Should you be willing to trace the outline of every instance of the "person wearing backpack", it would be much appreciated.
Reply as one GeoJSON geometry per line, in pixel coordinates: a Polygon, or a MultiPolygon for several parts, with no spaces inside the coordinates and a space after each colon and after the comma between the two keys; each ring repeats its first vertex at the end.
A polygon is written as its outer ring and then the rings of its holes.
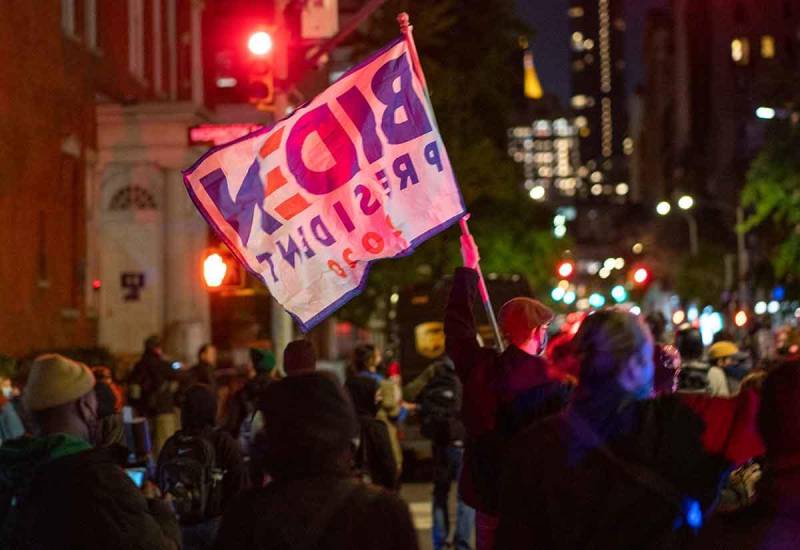
{"type": "MultiPolygon", "coordinates": [[[[449,496],[452,483],[458,480],[460,475],[466,435],[465,429],[460,417],[463,391],[462,385],[456,373],[454,364],[447,356],[443,356],[428,367],[419,378],[428,382],[413,396],[413,382],[404,387],[404,394],[417,403],[417,413],[420,418],[422,435],[431,440],[433,460],[433,549],[438,550],[447,546],[450,531],[449,496]]],[[[459,550],[470,550],[472,534],[474,527],[474,511],[459,498],[457,502],[455,527],[452,546],[459,550]]]]}
{"type": "Polygon", "coordinates": [[[153,486],[145,485],[140,491],[117,463],[113,450],[96,446],[101,432],[94,376],[86,366],[56,354],[47,354],[34,359],[22,397],[25,407],[31,414],[37,432],[34,437],[25,436],[5,443],[0,449],[0,548],[7,550],[55,550],[70,549],[93,550],[179,550],[181,537],[175,517],[167,501],[155,497],[153,486]]]}
{"type": "Polygon", "coordinates": [[[263,409],[268,420],[256,441],[263,441],[262,466],[272,480],[266,486],[253,488],[240,494],[225,512],[214,550],[417,550],[418,543],[408,507],[398,496],[373,485],[365,484],[352,478],[353,440],[358,437],[359,427],[353,405],[334,375],[324,372],[314,372],[288,377],[269,386],[266,390],[263,409]]]}
{"type": "Polygon", "coordinates": [[[542,354],[546,347],[548,326],[553,318],[552,311],[536,300],[526,297],[517,297],[504,304],[499,313],[499,327],[510,344],[502,354],[494,349],[480,346],[477,339],[477,329],[473,308],[478,299],[478,248],[471,236],[461,236],[461,248],[465,266],[456,270],[449,300],[445,313],[445,348],[464,387],[462,415],[467,434],[463,466],[459,487],[461,495],[466,503],[476,509],[476,542],[478,550],[492,550],[497,523],[499,487],[505,451],[514,434],[539,417],[557,411],[562,407],[569,388],[554,376],[542,354]]]}
{"type": "Polygon", "coordinates": [[[167,440],[159,457],[157,472],[157,479],[161,491],[170,496],[181,526],[185,550],[203,550],[211,547],[224,509],[236,495],[248,486],[247,470],[236,441],[228,434],[214,428],[216,409],[216,398],[211,386],[197,384],[187,388],[181,409],[184,424],[182,429],[167,440]]]}

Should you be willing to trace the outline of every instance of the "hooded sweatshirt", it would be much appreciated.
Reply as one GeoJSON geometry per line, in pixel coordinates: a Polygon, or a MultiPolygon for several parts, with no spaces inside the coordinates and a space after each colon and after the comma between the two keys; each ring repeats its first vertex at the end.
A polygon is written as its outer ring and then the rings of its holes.
{"type": "Polygon", "coordinates": [[[50,549],[171,549],[179,547],[180,536],[174,516],[164,503],[146,500],[121,468],[115,464],[109,450],[93,449],[87,442],[66,434],[54,434],[36,438],[26,437],[11,441],[0,447],[0,547],[13,550],[25,548],[50,549]]]}

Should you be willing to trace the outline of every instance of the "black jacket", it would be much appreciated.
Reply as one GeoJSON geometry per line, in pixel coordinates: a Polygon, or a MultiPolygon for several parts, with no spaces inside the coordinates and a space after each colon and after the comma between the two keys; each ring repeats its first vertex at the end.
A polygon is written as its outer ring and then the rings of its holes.
{"type": "Polygon", "coordinates": [[[255,489],[243,493],[224,514],[215,550],[416,550],[418,543],[407,505],[397,497],[380,489],[367,486],[351,480],[333,477],[322,477],[287,481],[275,481],[263,488],[255,489]]]}
{"type": "Polygon", "coordinates": [[[24,467],[31,474],[23,497],[18,498],[18,512],[13,523],[13,542],[7,547],[11,550],[108,550],[170,550],[180,548],[181,537],[176,518],[167,504],[162,501],[147,500],[105,449],[90,449],[48,460],[47,456],[52,450],[42,449],[42,439],[27,438],[28,444],[21,440],[12,443],[15,449],[6,449],[2,463],[4,481],[12,479],[15,473],[24,467]],[[21,457],[28,455],[26,464],[14,463],[13,455],[21,457]],[[38,461],[38,467],[32,467],[29,461],[38,461]],[[44,452],[31,453],[35,446],[44,452]]]}
{"type": "Polygon", "coordinates": [[[174,396],[175,392],[172,383],[177,381],[178,375],[171,367],[169,363],[157,355],[147,351],[135,365],[130,376],[129,383],[138,385],[141,389],[141,396],[136,399],[131,399],[131,403],[142,416],[151,417],[156,415],[174,412],[175,402],[174,396]]]}
{"type": "Polygon", "coordinates": [[[397,485],[397,468],[392,449],[388,428],[384,423],[376,418],[378,406],[374,399],[378,389],[378,384],[371,378],[360,376],[351,377],[345,384],[353,402],[356,412],[360,428],[359,444],[355,454],[355,467],[361,473],[369,475],[373,483],[391,490],[395,489],[397,485]]]}
{"type": "Polygon", "coordinates": [[[455,274],[445,317],[446,353],[452,360],[463,387],[462,417],[467,433],[467,442],[459,489],[465,502],[481,512],[496,513],[497,485],[506,444],[517,431],[539,417],[559,410],[566,400],[568,387],[550,378],[547,363],[542,357],[529,355],[512,344],[501,354],[494,349],[481,347],[476,340],[477,331],[473,308],[478,296],[478,276],[475,270],[460,267],[455,274]]]}
{"type": "MultiPolygon", "coordinates": [[[[713,501],[727,466],[724,459],[707,455],[701,442],[704,425],[702,420],[672,396],[646,401],[627,401],[609,396],[608,406],[586,410],[574,401],[567,412],[542,420],[518,435],[512,446],[504,470],[504,480],[500,497],[500,522],[497,534],[497,547],[506,550],[608,548],[681,548],[685,531],[673,531],[673,523],[680,513],[675,501],[654,492],[653,487],[636,479],[634,467],[624,468],[588,441],[567,415],[578,414],[614,455],[628,465],[637,464],[655,473],[679,495],[685,495],[699,501],[705,510],[713,501]]],[[[608,388],[601,393],[610,396],[619,389],[608,388]]]]}

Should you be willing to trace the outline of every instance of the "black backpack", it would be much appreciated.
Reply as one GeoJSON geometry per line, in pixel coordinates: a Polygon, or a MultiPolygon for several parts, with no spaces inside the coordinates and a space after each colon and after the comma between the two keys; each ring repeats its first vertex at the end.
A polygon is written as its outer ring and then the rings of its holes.
{"type": "Polygon", "coordinates": [[[181,524],[194,524],[221,515],[221,495],[224,472],[216,466],[215,447],[205,434],[189,434],[181,431],[169,438],[161,451],[158,467],[157,479],[161,492],[171,494],[175,511],[181,524]]]}
{"type": "Polygon", "coordinates": [[[705,393],[709,390],[708,372],[709,366],[695,361],[691,361],[682,365],[679,377],[679,390],[687,392],[705,393]]]}
{"type": "Polygon", "coordinates": [[[462,385],[455,372],[443,365],[438,365],[436,374],[422,390],[418,399],[422,435],[436,443],[445,444],[464,436],[459,433],[458,427],[462,398],[462,385]]]}

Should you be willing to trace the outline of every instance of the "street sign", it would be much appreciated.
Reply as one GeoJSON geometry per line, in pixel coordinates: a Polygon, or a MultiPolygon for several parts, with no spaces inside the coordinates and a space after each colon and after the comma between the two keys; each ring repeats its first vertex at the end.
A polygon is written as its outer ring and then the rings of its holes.
{"type": "Polygon", "coordinates": [[[262,124],[250,123],[241,123],[219,124],[208,123],[190,127],[188,138],[189,145],[194,145],[215,146],[224,144],[244,136],[262,127],[262,124]]]}

